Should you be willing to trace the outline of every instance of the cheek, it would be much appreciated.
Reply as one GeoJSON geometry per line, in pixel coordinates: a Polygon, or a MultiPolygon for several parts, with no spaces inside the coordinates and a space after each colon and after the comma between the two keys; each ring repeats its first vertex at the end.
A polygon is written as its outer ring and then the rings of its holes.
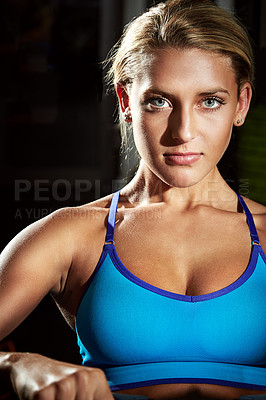
{"type": "Polygon", "coordinates": [[[140,156],[146,158],[148,154],[154,151],[152,144],[153,142],[151,132],[149,131],[147,125],[142,121],[140,120],[136,121],[136,119],[133,123],[133,136],[135,145],[140,156]]]}
{"type": "Polygon", "coordinates": [[[159,133],[158,125],[155,121],[154,118],[150,118],[146,113],[142,112],[141,112],[134,118],[133,119],[133,133],[135,142],[137,147],[145,145],[150,147],[153,142],[157,139],[158,139],[159,133]]]}
{"type": "Polygon", "coordinates": [[[159,112],[155,115],[144,111],[137,114],[135,118],[133,118],[133,130],[137,138],[139,137],[142,141],[151,142],[156,140],[160,142],[162,136],[168,131],[169,127],[169,115],[164,112],[159,112]]]}
{"type": "Polygon", "coordinates": [[[232,130],[232,124],[228,123],[224,123],[222,124],[217,126],[217,124],[215,127],[206,138],[207,144],[211,153],[215,157],[221,157],[224,153],[228,146],[231,138],[232,130]]]}

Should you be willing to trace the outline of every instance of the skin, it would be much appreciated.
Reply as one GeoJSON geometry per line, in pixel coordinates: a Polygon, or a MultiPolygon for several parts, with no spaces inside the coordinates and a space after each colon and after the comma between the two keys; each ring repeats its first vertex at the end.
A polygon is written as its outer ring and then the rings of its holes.
{"type": "Polygon", "coordinates": [[[167,49],[157,51],[154,55],[146,56],[143,67],[144,73],[139,75],[134,81],[132,87],[125,91],[118,89],[118,93],[122,109],[126,114],[131,113],[135,142],[142,159],[149,169],[161,180],[169,186],[181,188],[193,187],[190,193],[195,190],[203,192],[202,181],[217,181],[217,171],[215,167],[229,144],[233,124],[246,117],[251,97],[251,86],[247,83],[243,85],[240,97],[237,96],[237,86],[230,62],[227,58],[195,49],[191,50],[181,51],[167,49]],[[193,166],[177,168],[170,167],[162,154],[171,153],[175,151],[186,152],[190,151],[203,153],[201,159],[193,166]]]}
{"type": "MultiPolygon", "coordinates": [[[[147,282],[168,291],[190,295],[206,294],[220,289],[232,283],[243,273],[249,261],[251,246],[249,232],[245,216],[238,207],[237,197],[220,175],[216,166],[229,142],[233,124],[246,117],[251,99],[251,86],[245,83],[238,98],[235,76],[228,59],[196,49],[179,51],[167,49],[157,51],[144,59],[139,74],[128,89],[118,85],[117,92],[123,114],[133,125],[135,141],[141,157],[140,167],[134,179],[122,190],[118,208],[115,238],[116,248],[121,261],[137,276],[147,282]],[[176,165],[165,155],[186,151],[199,153],[198,160],[191,164],[176,165]],[[158,245],[158,231],[163,239],[158,245]]],[[[73,327],[78,305],[86,284],[98,263],[106,233],[106,223],[112,195],[81,207],[62,209],[26,228],[3,251],[0,270],[0,340],[13,330],[34,308],[49,291],[69,322],[73,327]]],[[[90,399],[112,399],[104,374],[100,370],[67,364],[34,354],[2,354],[0,356],[0,376],[11,390],[10,381],[20,399],[60,400],[66,398],[71,400],[90,399]]],[[[155,399],[216,397],[222,399],[233,399],[245,394],[261,394],[262,392],[205,384],[171,384],[134,389],[122,392],[142,394],[155,399]]],[[[266,248],[265,207],[245,198],[253,215],[259,234],[262,247],[266,248]]]]}

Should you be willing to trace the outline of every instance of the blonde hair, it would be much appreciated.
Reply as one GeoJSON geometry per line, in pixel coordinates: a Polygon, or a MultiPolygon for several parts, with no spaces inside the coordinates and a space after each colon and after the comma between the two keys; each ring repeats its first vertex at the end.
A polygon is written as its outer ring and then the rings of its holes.
{"type": "MultiPolygon", "coordinates": [[[[107,75],[109,81],[114,87],[118,84],[125,87],[133,81],[134,77],[138,74],[140,65],[144,55],[148,54],[157,49],[168,47],[181,49],[190,48],[196,48],[221,54],[230,58],[235,74],[239,92],[243,83],[248,82],[253,85],[254,76],[253,53],[247,32],[240,22],[232,15],[209,0],[170,0],[165,3],[160,3],[147,11],[127,25],[120,40],[112,50],[108,58],[112,65],[107,75]]],[[[126,128],[129,124],[124,122],[120,116],[122,136],[126,134],[126,128]]]]}

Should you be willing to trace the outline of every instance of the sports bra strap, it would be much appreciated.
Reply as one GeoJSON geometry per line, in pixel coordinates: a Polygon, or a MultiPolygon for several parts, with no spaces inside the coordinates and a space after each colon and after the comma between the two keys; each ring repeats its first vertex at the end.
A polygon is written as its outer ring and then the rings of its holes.
{"type": "Polygon", "coordinates": [[[240,203],[246,215],[247,221],[249,226],[251,238],[252,238],[252,244],[255,244],[260,245],[258,234],[256,229],[254,221],[252,215],[242,197],[237,193],[240,203]]]}
{"type": "Polygon", "coordinates": [[[114,245],[114,232],[116,216],[117,208],[120,194],[120,190],[116,192],[115,192],[112,199],[109,212],[108,218],[107,231],[106,235],[105,244],[112,242],[114,245]]]}

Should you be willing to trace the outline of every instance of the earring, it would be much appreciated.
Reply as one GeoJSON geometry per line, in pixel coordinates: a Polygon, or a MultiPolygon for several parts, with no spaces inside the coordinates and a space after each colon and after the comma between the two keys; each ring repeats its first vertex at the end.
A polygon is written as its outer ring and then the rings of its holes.
{"type": "Polygon", "coordinates": [[[130,122],[131,118],[132,119],[130,107],[126,107],[123,113],[123,118],[124,116],[125,121],[130,122]]]}
{"type": "Polygon", "coordinates": [[[240,119],[236,121],[237,126],[238,125],[242,123],[243,121],[243,119],[240,119]]]}

